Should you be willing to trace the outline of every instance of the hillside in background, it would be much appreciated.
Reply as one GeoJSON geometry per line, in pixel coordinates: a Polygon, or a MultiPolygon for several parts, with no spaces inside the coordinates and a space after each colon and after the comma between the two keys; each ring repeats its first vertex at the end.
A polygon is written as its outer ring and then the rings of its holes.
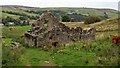
{"type": "Polygon", "coordinates": [[[26,6],[12,5],[3,5],[1,6],[0,7],[1,9],[2,7],[2,16],[1,14],[0,19],[2,19],[2,23],[7,26],[8,25],[12,24],[19,25],[28,25],[35,22],[40,16],[43,13],[49,11],[56,15],[58,19],[62,20],[62,22],[80,22],[84,21],[87,17],[92,16],[96,16],[102,18],[100,19],[116,18],[117,18],[118,14],[118,11],[113,9],[105,9],[93,8],[89,8],[81,7],[83,8],[67,7],[53,7],[47,8],[46,6],[46,8],[30,7],[26,6]]]}
{"type": "MultiPolygon", "coordinates": [[[[45,8],[31,7],[26,6],[12,5],[4,5],[2,6],[0,6],[1,7],[2,7],[2,11],[11,11],[14,12],[23,13],[30,16],[40,16],[37,14],[40,14],[45,11],[47,10],[51,10],[55,12],[56,13],[61,13],[59,14],[66,13],[73,13],[84,14],[84,15],[89,13],[90,15],[94,15],[99,16],[103,15],[105,11],[107,13],[109,17],[115,17],[119,14],[117,14],[117,10],[111,9],[105,9],[91,8],[83,8],[85,7],[81,8],[73,8],[63,7],[59,7],[53,8],[55,7],[49,8],[45,8]]],[[[3,12],[2,15],[3,17],[10,16],[16,18],[17,18],[21,15],[15,15],[7,13],[5,13],[3,12]]]]}

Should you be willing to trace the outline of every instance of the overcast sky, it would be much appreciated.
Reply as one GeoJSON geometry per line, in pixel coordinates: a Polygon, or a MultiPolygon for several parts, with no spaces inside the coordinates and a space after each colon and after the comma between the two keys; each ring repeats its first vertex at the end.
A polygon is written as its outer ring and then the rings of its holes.
{"type": "Polygon", "coordinates": [[[91,1],[85,0],[1,0],[0,5],[21,5],[25,6],[38,7],[42,7],[40,8],[47,7],[82,7],[97,8],[107,8],[116,9],[117,11],[118,7],[118,4],[119,0],[106,0],[108,1],[104,0],[89,0],[91,1]]]}

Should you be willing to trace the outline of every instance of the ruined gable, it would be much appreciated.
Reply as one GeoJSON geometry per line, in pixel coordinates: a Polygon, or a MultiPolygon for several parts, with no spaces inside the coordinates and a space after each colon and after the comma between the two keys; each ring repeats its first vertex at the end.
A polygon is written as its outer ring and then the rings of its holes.
{"type": "Polygon", "coordinates": [[[45,13],[41,15],[41,16],[37,21],[37,26],[41,27],[45,27],[45,25],[46,23],[47,25],[46,26],[48,26],[48,28],[52,28],[53,26],[57,25],[59,21],[56,17],[51,14],[53,13],[47,12],[49,13],[45,13]]]}

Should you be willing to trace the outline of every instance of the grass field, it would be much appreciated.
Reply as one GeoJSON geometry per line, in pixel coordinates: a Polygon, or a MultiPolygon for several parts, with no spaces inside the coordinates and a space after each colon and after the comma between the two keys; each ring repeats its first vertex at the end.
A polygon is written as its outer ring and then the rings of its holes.
{"type": "Polygon", "coordinates": [[[3,18],[1,17],[6,18],[8,16],[12,17],[14,19],[18,19],[19,17],[20,16],[10,14],[4,13],[2,13],[2,17],[1,16],[0,18],[3,18]]]}
{"type": "MultiPolygon", "coordinates": [[[[119,34],[116,32],[118,31],[109,31],[107,32],[97,32],[96,35],[96,40],[94,41],[89,41],[85,42],[81,41],[76,41],[76,42],[71,44],[71,43],[66,44],[66,47],[62,49],[59,49],[59,48],[51,50],[45,51],[41,48],[29,47],[24,47],[24,49],[20,49],[21,50],[23,51],[24,50],[24,53],[20,53],[19,58],[16,62],[17,64],[14,65],[21,66],[109,66],[118,65],[118,63],[117,63],[119,58],[118,57],[118,46],[115,46],[112,42],[111,36],[119,34]],[[75,45],[74,47],[72,46],[75,45]]],[[[4,27],[2,28],[4,39],[3,37],[2,42],[5,44],[3,45],[9,46],[12,41],[14,41],[15,38],[18,38],[19,41],[21,35],[25,33],[25,32],[31,28],[30,26],[14,26],[15,30],[9,30],[9,28],[8,27],[4,27]]],[[[106,25],[102,25],[103,27],[107,27],[106,25]]],[[[107,22],[106,24],[112,24],[107,22]]],[[[10,57],[12,58],[16,57],[14,56],[10,57]]],[[[20,51],[17,52],[18,55],[20,51]]],[[[67,25],[71,25],[71,22],[70,24],[67,25]]],[[[97,26],[96,24],[95,26],[97,26]]],[[[101,27],[100,25],[99,27],[101,27]]],[[[109,29],[108,27],[107,29],[109,29]]],[[[22,45],[21,47],[23,47],[22,45]]],[[[19,48],[17,49],[19,50],[19,48]]],[[[4,53],[4,50],[3,51],[4,53]]]]}
{"type": "Polygon", "coordinates": [[[32,27],[28,26],[16,26],[18,27],[14,26],[11,28],[16,28],[12,30],[9,29],[12,27],[7,28],[9,27],[3,27],[2,30],[2,34],[4,37],[11,38],[20,38],[20,36],[24,34],[24,33],[32,27]]]}
{"type": "Polygon", "coordinates": [[[71,49],[66,47],[65,49],[61,50],[60,50],[57,52],[56,53],[43,51],[42,49],[34,48],[28,48],[27,47],[26,52],[25,54],[21,56],[20,60],[21,64],[25,65],[36,66],[47,66],[45,65],[53,66],[57,66],[55,65],[62,66],[71,66],[69,65],[74,66],[84,66],[82,65],[89,66],[93,66],[95,65],[95,61],[94,63],[93,59],[94,61],[96,56],[95,53],[91,52],[79,51],[71,50],[71,49]],[[44,62],[46,61],[50,62],[48,63],[44,62]],[[85,62],[89,61],[88,62],[88,63],[85,62]]]}
{"type": "Polygon", "coordinates": [[[103,20],[100,22],[99,22],[92,24],[84,24],[84,22],[66,22],[65,25],[71,27],[79,27],[79,26],[83,28],[89,28],[93,27],[97,28],[95,29],[99,31],[110,30],[114,30],[118,29],[118,20],[116,18],[112,18],[114,19],[103,20]]]}
{"type": "MultiPolygon", "coordinates": [[[[20,9],[21,8],[16,8],[16,9],[13,7],[9,7],[11,6],[7,7],[2,7],[2,11],[7,11],[16,12],[21,14],[25,14],[29,16],[38,16],[40,14],[29,13],[22,10],[22,8],[20,9]]],[[[8,16],[15,19],[19,19],[20,15],[9,14],[7,13],[2,12],[2,17],[0,17],[1,18],[7,17],[8,16]]],[[[23,8],[26,9],[27,11],[27,8],[23,8]]],[[[28,8],[28,10],[29,10],[29,9],[28,8]]]]}

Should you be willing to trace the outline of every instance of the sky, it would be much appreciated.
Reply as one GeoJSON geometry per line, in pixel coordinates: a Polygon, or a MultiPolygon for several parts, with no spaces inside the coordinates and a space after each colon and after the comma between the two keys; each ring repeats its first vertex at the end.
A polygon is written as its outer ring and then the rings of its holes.
{"type": "Polygon", "coordinates": [[[107,8],[114,9],[118,10],[118,4],[119,0],[1,0],[0,5],[20,5],[24,6],[37,7],[42,7],[40,8],[49,7],[81,7],[96,8],[107,8]]]}

